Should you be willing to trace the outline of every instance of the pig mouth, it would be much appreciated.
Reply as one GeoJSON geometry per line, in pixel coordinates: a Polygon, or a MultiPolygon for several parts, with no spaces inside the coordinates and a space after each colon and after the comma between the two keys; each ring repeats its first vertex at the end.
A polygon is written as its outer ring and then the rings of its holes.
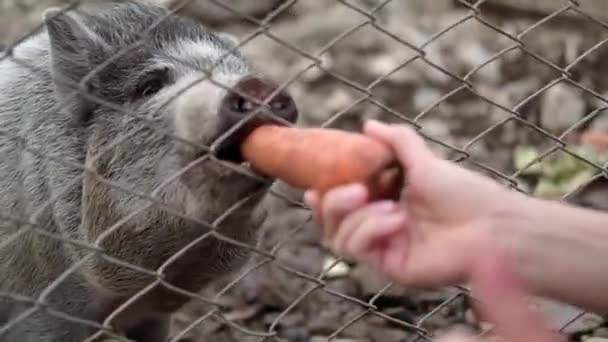
{"type": "Polygon", "coordinates": [[[246,162],[241,152],[241,146],[247,137],[253,130],[262,125],[260,122],[252,122],[244,125],[228,136],[218,147],[216,157],[220,160],[236,164],[242,164],[246,162]]]}
{"type": "Polygon", "coordinates": [[[217,159],[234,167],[238,168],[247,173],[249,173],[253,176],[270,181],[271,179],[266,175],[257,171],[243,156],[240,149],[243,142],[247,134],[241,134],[233,138],[230,138],[218,148],[216,156],[217,159]]]}
{"type": "Polygon", "coordinates": [[[246,162],[243,157],[240,150],[241,145],[244,140],[244,137],[240,139],[230,139],[226,143],[222,143],[218,150],[216,156],[219,160],[235,164],[243,164],[246,162]]]}
{"type": "Polygon", "coordinates": [[[258,119],[256,118],[239,127],[236,131],[231,134],[218,146],[216,156],[219,160],[248,167],[249,163],[244,158],[241,152],[241,146],[249,134],[257,128],[267,124],[280,125],[286,125],[283,123],[266,119],[258,119]]]}
{"type": "MultiPolygon", "coordinates": [[[[250,165],[250,164],[243,156],[241,152],[241,147],[251,132],[260,127],[265,125],[282,126],[288,126],[288,123],[274,118],[271,116],[261,115],[251,119],[243,124],[222,141],[216,150],[216,158],[221,161],[236,165],[246,169],[256,175],[263,178],[268,178],[268,176],[263,174],[250,165]]],[[[224,127],[225,129],[220,131],[224,132],[228,131],[233,127],[224,127]]]]}

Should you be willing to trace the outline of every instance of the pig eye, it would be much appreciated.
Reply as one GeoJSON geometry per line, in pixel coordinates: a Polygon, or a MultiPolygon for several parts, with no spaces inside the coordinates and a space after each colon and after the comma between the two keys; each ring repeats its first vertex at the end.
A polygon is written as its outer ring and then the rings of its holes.
{"type": "Polygon", "coordinates": [[[161,79],[157,78],[152,80],[151,80],[146,83],[143,88],[144,88],[141,94],[143,98],[144,97],[148,97],[156,93],[161,90],[163,86],[163,82],[161,79]]]}
{"type": "Polygon", "coordinates": [[[163,87],[167,85],[169,77],[169,68],[161,68],[147,73],[139,80],[134,92],[133,97],[135,100],[149,97],[155,94],[160,91],[163,87]]]}

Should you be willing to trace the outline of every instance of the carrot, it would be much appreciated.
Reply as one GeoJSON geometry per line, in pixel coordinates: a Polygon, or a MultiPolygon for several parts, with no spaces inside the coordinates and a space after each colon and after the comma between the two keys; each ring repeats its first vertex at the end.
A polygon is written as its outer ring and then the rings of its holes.
{"type": "Polygon", "coordinates": [[[297,188],[304,189],[314,189],[322,195],[337,186],[353,183],[363,183],[367,185],[371,199],[397,199],[400,194],[403,180],[402,171],[391,149],[384,145],[362,134],[333,129],[315,128],[300,128],[272,125],[266,125],[254,129],[245,139],[241,146],[242,157],[249,162],[253,170],[265,175],[277,178],[297,188]]]}

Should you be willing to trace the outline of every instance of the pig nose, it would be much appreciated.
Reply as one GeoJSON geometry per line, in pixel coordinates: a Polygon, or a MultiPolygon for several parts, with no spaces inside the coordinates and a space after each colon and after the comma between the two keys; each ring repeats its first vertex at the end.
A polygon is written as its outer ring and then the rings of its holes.
{"type": "Polygon", "coordinates": [[[292,98],[287,92],[282,90],[277,93],[277,86],[269,81],[265,81],[255,77],[250,77],[239,81],[234,87],[234,91],[232,91],[226,96],[221,105],[221,114],[234,124],[261,108],[262,103],[266,102],[272,94],[272,98],[267,103],[270,108],[270,112],[271,116],[266,115],[268,109],[259,110],[256,114],[258,118],[262,118],[266,121],[281,123],[282,120],[291,123],[296,123],[298,116],[298,111],[292,98]]]}

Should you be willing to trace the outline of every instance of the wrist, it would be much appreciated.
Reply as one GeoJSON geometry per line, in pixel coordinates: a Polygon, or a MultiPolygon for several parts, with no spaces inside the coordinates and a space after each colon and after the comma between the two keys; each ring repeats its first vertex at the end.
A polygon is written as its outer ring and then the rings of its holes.
{"type": "Polygon", "coordinates": [[[521,197],[513,201],[503,214],[498,216],[490,232],[512,260],[515,269],[529,292],[533,295],[559,300],[602,314],[608,310],[608,294],[603,286],[608,283],[608,275],[605,271],[605,260],[608,260],[608,232],[606,228],[608,217],[605,213],[577,207],[555,201],[546,200],[529,197],[521,197]]]}
{"type": "Polygon", "coordinates": [[[542,218],[547,211],[546,202],[520,193],[510,192],[505,198],[504,204],[500,209],[495,211],[490,221],[488,232],[494,241],[497,248],[501,248],[512,263],[514,270],[522,281],[527,290],[533,294],[543,296],[547,292],[542,270],[547,267],[551,252],[546,252],[543,244],[546,234],[540,228],[547,224],[542,218]]]}

